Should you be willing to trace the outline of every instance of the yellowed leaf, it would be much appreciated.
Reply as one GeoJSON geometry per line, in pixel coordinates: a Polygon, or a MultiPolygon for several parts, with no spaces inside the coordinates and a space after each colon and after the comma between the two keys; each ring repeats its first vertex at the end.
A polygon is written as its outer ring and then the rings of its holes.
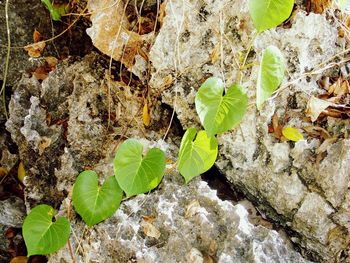
{"type": "Polygon", "coordinates": [[[287,128],[283,128],[282,133],[285,138],[289,140],[297,142],[297,141],[302,140],[304,139],[303,135],[300,133],[298,129],[291,127],[285,127],[287,128]]]}
{"type": "Polygon", "coordinates": [[[146,127],[148,127],[150,125],[151,119],[148,106],[148,102],[146,98],[144,101],[143,114],[142,112],[143,122],[146,127]]]}
{"type": "Polygon", "coordinates": [[[141,223],[141,227],[143,228],[143,232],[144,232],[146,236],[152,237],[158,239],[160,239],[159,238],[161,234],[159,230],[151,223],[143,220],[141,223]]]}
{"type": "Polygon", "coordinates": [[[18,169],[18,175],[17,175],[19,180],[20,180],[22,183],[26,174],[24,166],[22,160],[19,164],[18,169]]]}
{"type": "Polygon", "coordinates": [[[6,175],[7,174],[7,170],[3,167],[0,167],[0,177],[2,177],[6,175]]]}
{"type": "Polygon", "coordinates": [[[15,258],[11,259],[10,263],[26,263],[28,262],[28,258],[25,256],[16,256],[18,257],[13,257],[15,258]]]}

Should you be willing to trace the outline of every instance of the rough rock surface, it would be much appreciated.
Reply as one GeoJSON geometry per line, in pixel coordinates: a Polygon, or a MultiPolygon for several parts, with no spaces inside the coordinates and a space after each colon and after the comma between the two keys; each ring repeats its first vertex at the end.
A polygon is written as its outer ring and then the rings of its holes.
{"type": "MultiPolygon", "coordinates": [[[[178,140],[175,135],[170,136],[166,144],[161,139],[169,122],[169,112],[160,109],[159,103],[153,102],[152,124],[147,131],[143,128],[141,111],[143,91],[109,79],[104,68],[95,53],[80,60],[68,60],[62,63],[41,84],[33,77],[24,76],[16,86],[10,104],[10,118],[5,125],[18,146],[19,154],[26,168],[25,186],[27,210],[40,203],[45,203],[61,209],[61,213],[66,213],[71,204],[67,204],[72,186],[79,172],[90,166],[99,173],[102,178],[113,174],[112,159],[119,140],[128,137],[145,137],[154,142],[166,151],[168,157],[176,156],[178,140]],[[108,112],[110,102],[111,118],[108,122],[108,112]],[[108,82],[111,88],[109,93],[108,82]]],[[[158,189],[148,195],[142,195],[125,202],[113,217],[89,230],[78,216],[71,210],[72,232],[71,244],[77,251],[76,257],[79,262],[126,262],[137,259],[141,262],[202,262],[218,259],[221,262],[245,262],[249,261],[262,262],[283,262],[286,258],[291,262],[306,262],[278,233],[260,226],[254,226],[248,222],[246,210],[241,205],[234,206],[228,202],[219,200],[206,184],[198,179],[186,187],[181,177],[175,173],[166,175],[166,179],[158,189]]],[[[71,262],[67,247],[50,257],[51,262],[71,262]]],[[[150,146],[149,142],[143,139],[144,143],[150,146]]]]}
{"type": "MultiPolygon", "coordinates": [[[[173,173],[167,175],[157,190],[147,195],[140,195],[123,203],[114,216],[90,229],[86,228],[77,217],[73,217],[73,230],[76,236],[71,239],[73,252],[76,248],[78,252],[75,258],[76,262],[142,262],[146,263],[165,262],[173,263],[178,262],[218,262],[222,263],[237,262],[308,262],[299,254],[291,249],[290,245],[274,230],[270,230],[261,226],[254,226],[248,220],[248,213],[242,205],[234,205],[227,201],[221,201],[216,195],[216,191],[210,189],[207,184],[198,178],[188,185],[184,185],[183,180],[179,174],[173,173]]],[[[50,257],[48,262],[71,262],[71,256],[67,247],[50,257]]],[[[67,210],[68,199],[62,209],[67,210]]]]}
{"type": "Polygon", "coordinates": [[[154,102],[154,112],[150,131],[146,131],[142,123],[142,90],[132,88],[121,82],[112,81],[105,76],[106,70],[96,54],[91,54],[80,61],[68,60],[63,63],[41,83],[33,77],[24,76],[14,88],[14,94],[10,102],[10,117],[6,124],[7,129],[11,134],[12,138],[19,148],[19,153],[26,169],[26,205],[31,207],[39,202],[50,204],[57,208],[67,195],[78,173],[88,166],[93,167],[99,160],[113,155],[120,139],[131,137],[148,137],[154,139],[161,138],[163,129],[168,123],[167,111],[159,110],[160,103],[154,102]]]}
{"type": "MultiPolygon", "coordinates": [[[[41,1],[23,0],[11,0],[9,3],[9,24],[12,49],[11,49],[7,83],[8,86],[13,86],[21,77],[23,72],[30,71],[43,64],[43,59],[39,58],[30,58],[25,50],[21,48],[29,44],[33,43],[33,33],[35,29],[40,32],[44,39],[48,39],[64,30],[66,25],[62,26],[59,22],[51,22],[50,14],[41,1]]],[[[54,56],[83,55],[91,50],[91,41],[84,33],[84,27],[83,23],[78,22],[79,27],[75,28],[68,40],[64,38],[59,38],[54,41],[55,46],[52,45],[52,42],[48,43],[43,53],[43,56],[54,56]],[[67,53],[67,42],[69,42],[69,53],[67,53]]],[[[7,35],[5,15],[5,1],[0,1],[0,80],[2,80],[4,72],[7,48],[7,35]]]]}
{"type": "Polygon", "coordinates": [[[0,201],[0,224],[8,226],[20,228],[22,225],[24,218],[26,214],[24,208],[25,208],[23,200],[17,197],[13,197],[6,199],[7,200],[0,201]]]}
{"type": "Polygon", "coordinates": [[[251,104],[244,120],[238,128],[219,136],[219,156],[217,164],[235,187],[254,200],[267,212],[269,216],[294,231],[294,241],[311,252],[311,256],[317,261],[344,260],[347,256],[350,213],[348,203],[350,196],[348,188],[350,173],[348,129],[349,121],[336,120],[328,117],[325,127],[334,137],[340,137],[337,142],[327,149],[327,156],[317,164],[315,153],[320,145],[320,140],[305,135],[305,140],[296,143],[280,142],[267,130],[275,111],[281,119],[285,112],[288,120],[285,125],[300,128],[314,124],[304,120],[306,106],[310,96],[321,92],[317,84],[322,75],[340,74],[338,69],[322,70],[330,58],[344,46],[344,40],[338,37],[336,18],[330,13],[328,21],[324,15],[309,14],[299,11],[291,21],[291,28],[280,27],[266,31],[258,36],[253,43],[253,51],[249,54],[247,64],[253,63],[252,67],[239,72],[239,64],[255,34],[248,11],[247,1],[235,1],[231,0],[219,1],[187,1],[185,6],[181,0],[170,0],[167,5],[164,23],[151,50],[150,59],[154,68],[150,85],[156,90],[162,88],[168,76],[174,80],[172,85],[163,93],[163,101],[174,107],[181,124],[185,127],[199,127],[200,123],[194,108],[194,97],[199,86],[209,76],[223,77],[227,85],[238,81],[247,91],[251,104]],[[254,62],[260,59],[262,50],[272,44],[281,49],[286,60],[288,73],[281,91],[266,103],[262,111],[258,113],[255,107],[255,88],[258,70],[254,62]],[[291,86],[286,84],[294,79],[291,86]]]}

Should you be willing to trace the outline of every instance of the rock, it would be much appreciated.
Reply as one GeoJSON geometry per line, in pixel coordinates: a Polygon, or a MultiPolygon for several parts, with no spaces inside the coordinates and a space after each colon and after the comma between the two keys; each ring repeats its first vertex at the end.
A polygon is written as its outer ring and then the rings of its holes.
{"type": "Polygon", "coordinates": [[[161,138],[170,120],[170,111],[162,109],[160,103],[155,98],[152,102],[151,124],[147,131],[142,123],[142,111],[144,90],[128,86],[125,83],[111,80],[105,75],[106,69],[102,60],[94,53],[80,60],[72,59],[63,62],[41,83],[33,77],[24,76],[14,88],[14,93],[9,105],[10,111],[10,117],[6,124],[7,130],[11,133],[11,137],[18,146],[20,158],[23,162],[26,170],[25,184],[26,204],[28,208],[40,203],[45,203],[58,208],[62,201],[71,189],[77,175],[86,167],[93,167],[102,159],[107,158],[111,160],[121,139],[127,137],[144,137],[157,140],[161,138]]]}
{"type": "Polygon", "coordinates": [[[0,224],[7,226],[9,226],[19,228],[21,227],[25,216],[26,215],[24,201],[17,197],[12,197],[5,200],[0,201],[0,224]]]}
{"type": "MultiPolygon", "coordinates": [[[[255,88],[258,71],[258,66],[254,66],[261,55],[263,49],[272,44],[278,47],[285,57],[288,74],[278,94],[268,101],[259,113],[250,105],[243,121],[238,128],[218,136],[219,142],[219,155],[217,164],[234,186],[250,198],[270,217],[291,230],[294,242],[307,249],[309,257],[318,262],[328,262],[340,255],[348,253],[349,211],[347,203],[350,194],[347,188],[349,183],[349,140],[345,137],[328,148],[326,157],[317,165],[315,152],[322,142],[318,139],[307,137],[305,141],[282,143],[268,133],[268,127],[275,111],[280,118],[286,113],[288,122],[284,125],[301,129],[306,126],[315,125],[304,119],[307,103],[312,94],[322,93],[316,82],[323,76],[334,76],[334,71],[322,67],[344,46],[344,39],[339,38],[335,24],[322,15],[299,11],[292,20],[291,28],[280,27],[265,31],[256,38],[253,44],[253,51],[249,54],[247,64],[253,63],[252,67],[239,72],[240,53],[245,54],[249,44],[255,34],[248,10],[247,1],[189,1],[185,6],[181,0],[168,1],[164,22],[150,53],[150,60],[154,68],[150,84],[155,92],[163,89],[166,78],[170,76],[175,80],[162,94],[163,101],[174,108],[180,121],[184,128],[200,127],[199,119],[194,108],[194,100],[197,89],[208,76],[223,77],[227,86],[239,81],[246,90],[252,106],[255,102],[255,88]],[[310,75],[310,70],[317,70],[310,75]]],[[[343,138],[349,121],[332,121],[329,116],[326,127],[332,136],[343,138]]]]}
{"type": "MultiPolygon", "coordinates": [[[[123,202],[121,206],[111,218],[87,230],[80,218],[73,213],[72,227],[76,236],[71,238],[72,250],[79,249],[75,258],[76,262],[125,262],[132,261],[145,263],[150,262],[243,262],[308,262],[292,249],[288,244],[276,231],[253,225],[248,221],[248,213],[242,205],[234,205],[230,202],[220,200],[216,195],[216,191],[211,190],[206,183],[197,178],[186,186],[179,173],[172,173],[166,175],[159,188],[146,195],[141,195],[123,202]],[[151,217],[151,223],[160,233],[159,238],[149,237],[145,233],[141,223],[151,217]]],[[[49,257],[49,262],[71,262],[70,250],[66,247],[49,257]]],[[[67,212],[69,200],[65,200],[60,212],[67,212]]]]}
{"type": "MultiPolygon", "coordinates": [[[[33,42],[33,34],[35,27],[39,32],[43,32],[46,26],[51,24],[49,15],[40,1],[33,2],[28,0],[22,1],[9,1],[9,25],[11,37],[11,46],[24,46],[33,42]]],[[[16,80],[20,78],[24,71],[36,65],[35,62],[30,61],[26,51],[21,48],[11,49],[11,56],[9,66],[7,84],[10,86],[14,85],[16,80]]],[[[3,79],[7,48],[7,35],[5,15],[5,1],[0,2],[0,63],[3,67],[0,67],[0,78],[3,79]]]]}
{"type": "MultiPolygon", "coordinates": [[[[7,83],[8,86],[13,86],[21,77],[24,72],[31,71],[43,64],[43,59],[39,58],[30,58],[27,53],[22,47],[27,45],[33,43],[33,33],[35,29],[40,32],[44,39],[48,39],[62,32],[67,27],[66,24],[51,21],[50,14],[41,1],[19,0],[9,1],[9,24],[11,39],[11,46],[16,48],[11,49],[7,83]]],[[[55,47],[50,41],[47,45],[42,55],[44,56],[60,56],[64,57],[70,55],[83,55],[91,51],[92,46],[90,38],[84,35],[86,26],[84,23],[79,21],[73,31],[71,30],[71,34],[67,39],[65,34],[62,38],[58,38],[54,41],[55,47]],[[67,43],[69,41],[69,51],[67,54],[67,43]]],[[[7,33],[5,15],[5,1],[0,1],[0,66],[0,79],[3,80],[7,48],[7,33]]]]}

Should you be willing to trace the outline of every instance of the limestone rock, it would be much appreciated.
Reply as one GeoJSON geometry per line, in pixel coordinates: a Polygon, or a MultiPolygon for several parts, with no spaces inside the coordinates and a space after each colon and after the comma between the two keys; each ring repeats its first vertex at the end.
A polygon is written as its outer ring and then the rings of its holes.
{"type": "Polygon", "coordinates": [[[100,160],[106,158],[111,161],[121,139],[128,137],[143,137],[156,140],[160,139],[170,120],[170,112],[162,109],[160,104],[156,99],[153,103],[151,116],[152,122],[147,132],[142,123],[143,90],[128,86],[124,83],[111,80],[105,75],[106,69],[103,63],[96,54],[92,54],[80,60],[71,59],[63,62],[41,83],[33,77],[24,76],[14,88],[14,94],[9,104],[10,112],[10,117],[6,124],[7,130],[11,133],[11,137],[18,146],[20,157],[24,164],[27,175],[24,182],[26,186],[26,206],[31,207],[39,203],[44,203],[52,205],[57,208],[71,189],[77,175],[87,167],[94,167],[100,160]]]}
{"type": "Polygon", "coordinates": [[[26,215],[25,210],[24,201],[17,197],[12,197],[5,200],[0,201],[0,224],[7,226],[15,227],[20,228],[22,225],[25,215],[26,215]]]}
{"type": "MultiPolygon", "coordinates": [[[[78,249],[75,262],[126,262],[131,261],[147,263],[164,262],[219,262],[223,263],[236,262],[308,262],[292,249],[286,241],[276,231],[253,225],[248,221],[248,213],[242,205],[234,205],[228,201],[223,201],[218,198],[215,191],[210,189],[206,183],[197,178],[189,184],[185,185],[181,176],[176,173],[167,174],[158,189],[150,194],[138,196],[132,199],[124,201],[113,217],[89,229],[85,228],[79,217],[72,216],[73,230],[77,236],[70,238],[73,250],[78,249]],[[151,237],[146,235],[141,223],[148,218],[152,218],[152,225],[161,232],[159,238],[151,237]]],[[[66,247],[49,258],[49,262],[70,262],[71,258],[68,248],[66,247]]],[[[63,206],[61,211],[68,211],[67,199],[63,206]]]]}
{"type": "Polygon", "coordinates": [[[313,124],[304,120],[306,106],[311,95],[323,92],[318,88],[317,81],[324,75],[333,77],[334,71],[323,68],[332,57],[344,47],[344,40],[338,37],[335,23],[322,15],[310,13],[309,15],[300,10],[292,20],[290,28],[279,27],[264,32],[257,37],[253,44],[253,50],[248,56],[247,64],[252,63],[252,67],[239,71],[241,54],[246,54],[247,48],[255,33],[249,14],[247,1],[235,1],[231,0],[219,1],[187,1],[185,6],[181,0],[172,0],[167,3],[164,23],[150,52],[150,59],[154,68],[150,85],[156,90],[162,89],[167,76],[171,76],[175,80],[162,94],[163,101],[174,108],[183,127],[199,127],[200,123],[194,108],[194,100],[197,89],[206,78],[212,76],[223,78],[227,86],[239,82],[245,88],[250,99],[250,106],[243,121],[238,128],[218,136],[219,142],[219,157],[217,163],[219,167],[236,188],[242,191],[272,218],[291,229],[295,236],[295,242],[310,251],[309,255],[317,261],[328,262],[340,255],[348,253],[349,207],[346,201],[350,200],[348,186],[350,177],[349,170],[349,143],[346,137],[349,121],[335,121],[328,117],[327,130],[334,136],[345,137],[328,148],[326,157],[317,165],[315,152],[320,145],[320,140],[309,137],[297,143],[281,143],[268,132],[268,127],[275,111],[280,119],[286,112],[288,121],[285,125],[301,129],[313,124]],[[272,44],[276,46],[282,51],[286,61],[288,74],[278,94],[267,101],[260,113],[254,108],[255,90],[258,68],[255,64],[260,59],[263,49],[272,44]]]}

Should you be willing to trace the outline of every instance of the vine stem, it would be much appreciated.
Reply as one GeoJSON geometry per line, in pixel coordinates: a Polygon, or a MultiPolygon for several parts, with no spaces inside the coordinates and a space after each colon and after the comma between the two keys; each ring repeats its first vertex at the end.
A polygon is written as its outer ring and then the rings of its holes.
{"type": "Polygon", "coordinates": [[[253,44],[255,40],[259,34],[259,32],[256,32],[250,42],[246,53],[243,61],[241,65],[240,66],[240,70],[239,77],[240,75],[239,79],[240,79],[239,83],[241,84],[242,80],[242,74],[241,72],[245,67],[249,54],[252,48],[253,44]]]}
{"type": "Polygon", "coordinates": [[[10,56],[11,48],[10,30],[9,25],[9,19],[8,14],[9,0],[6,0],[5,5],[5,18],[6,22],[7,38],[7,51],[5,65],[3,80],[2,87],[0,91],[0,94],[2,94],[3,103],[4,111],[6,118],[7,119],[8,119],[8,115],[6,107],[6,103],[5,90],[8,72],[10,56]]]}

